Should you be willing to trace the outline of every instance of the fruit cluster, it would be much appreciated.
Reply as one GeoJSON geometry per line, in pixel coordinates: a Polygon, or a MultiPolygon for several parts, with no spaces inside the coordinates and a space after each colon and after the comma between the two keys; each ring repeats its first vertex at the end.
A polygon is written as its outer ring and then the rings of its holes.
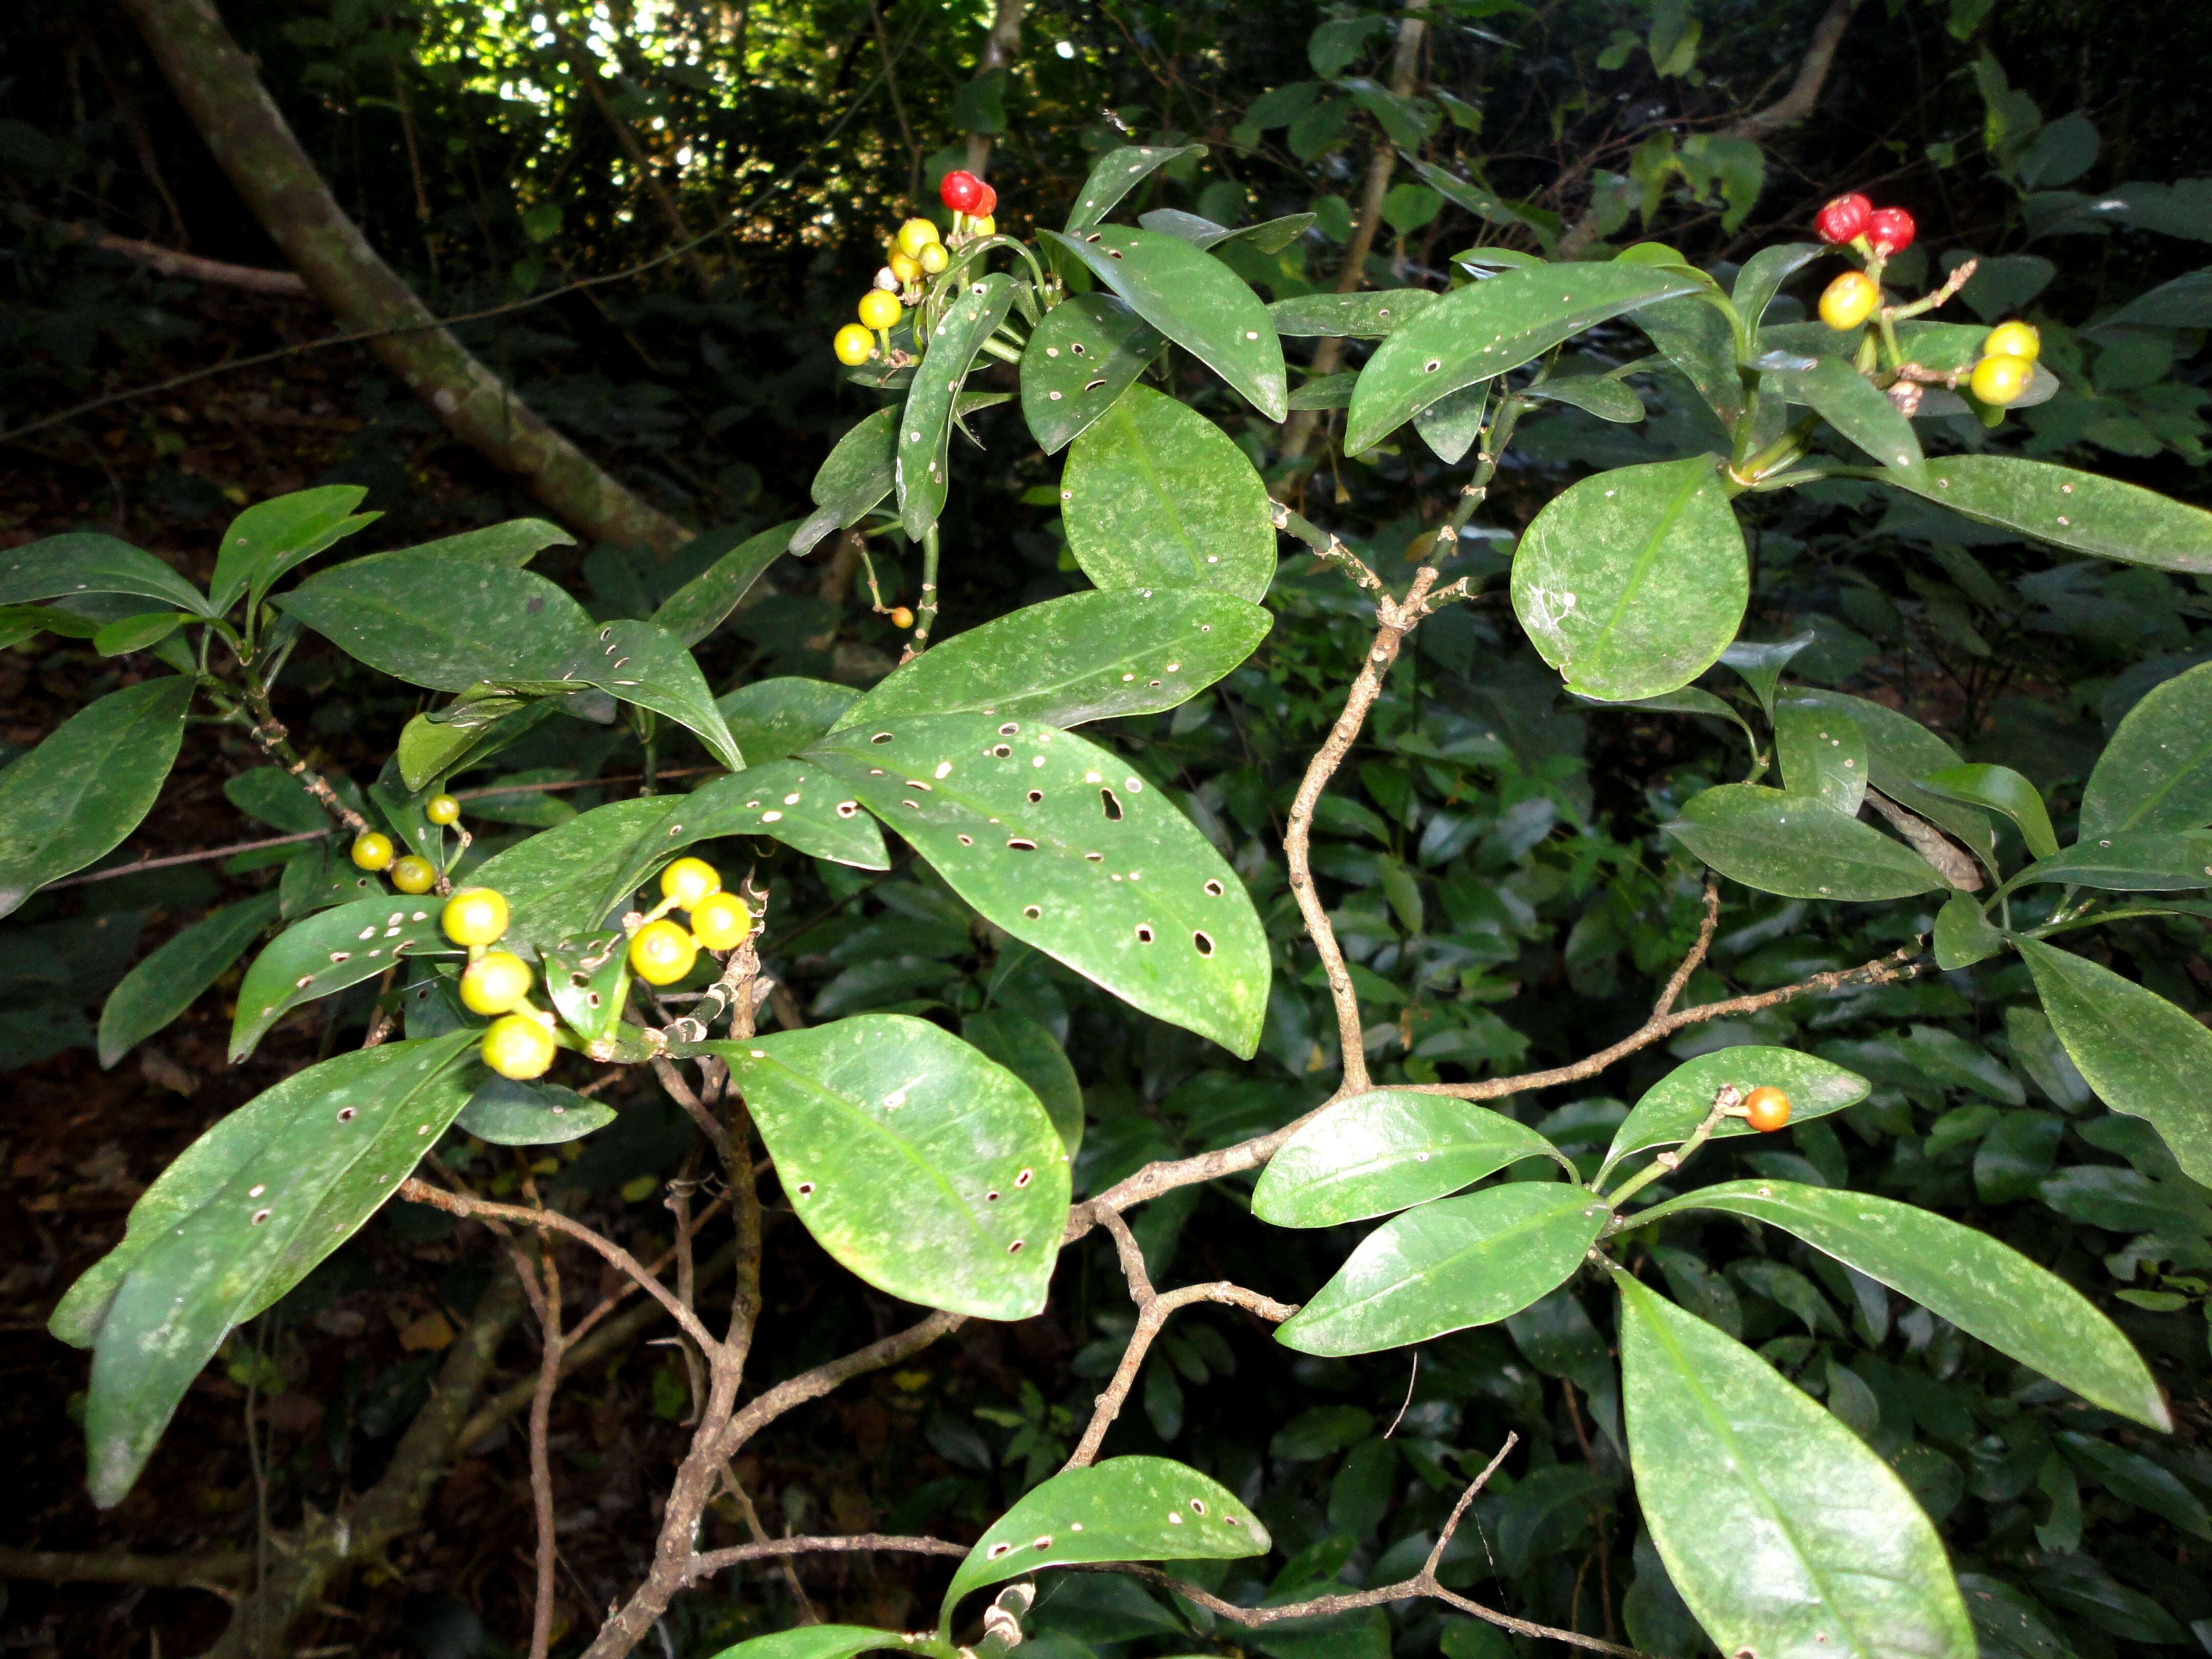
{"type": "Polygon", "coordinates": [[[2013,319],[1996,326],[1984,342],[1983,355],[1971,371],[1968,386],[1977,401],[2001,409],[2019,400],[2028,388],[2040,350],[2039,334],[2030,324],[2013,319]]]}
{"type": "MultiPolygon", "coordinates": [[[[415,854],[398,855],[391,836],[371,830],[357,836],[350,848],[350,859],[356,866],[369,872],[388,872],[388,878],[398,891],[410,896],[428,892],[437,883],[439,872],[428,860],[415,854]]],[[[424,805],[424,815],[430,823],[441,828],[455,823],[459,816],[459,802],[451,794],[441,793],[431,797],[424,805]]]]}
{"type": "MultiPolygon", "coordinates": [[[[917,216],[902,222],[890,246],[888,260],[857,306],[859,322],[842,325],[833,338],[833,349],[841,363],[857,368],[878,355],[890,357],[890,332],[921,299],[925,282],[945,270],[951,257],[934,222],[917,216]]],[[[974,173],[957,169],[947,174],[940,185],[940,198],[953,215],[953,245],[995,234],[995,191],[974,173]]]]}

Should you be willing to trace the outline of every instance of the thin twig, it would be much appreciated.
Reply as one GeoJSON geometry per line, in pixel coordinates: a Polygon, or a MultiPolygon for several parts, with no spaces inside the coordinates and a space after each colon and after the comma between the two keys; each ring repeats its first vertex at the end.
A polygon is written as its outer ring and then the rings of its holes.
{"type": "Polygon", "coordinates": [[[781,1559],[811,1553],[859,1552],[902,1553],[963,1558],[969,1553],[969,1547],[927,1537],[865,1534],[840,1536],[797,1536],[697,1553],[691,1558],[686,1574],[686,1582],[696,1582],[732,1567],[761,1559],[781,1559]]]}

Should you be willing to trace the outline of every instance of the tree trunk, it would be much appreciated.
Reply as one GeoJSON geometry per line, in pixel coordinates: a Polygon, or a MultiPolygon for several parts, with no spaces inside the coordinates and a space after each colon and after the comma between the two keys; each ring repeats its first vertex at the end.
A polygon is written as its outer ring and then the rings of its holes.
{"type": "Polygon", "coordinates": [[[314,294],[350,329],[400,329],[367,343],[380,360],[428,406],[453,435],[523,482],[538,501],[580,535],[625,547],[643,546],[665,555],[691,532],[637,497],[538,416],[457,341],[381,258],[338,205],[263,85],[254,65],[226,29],[211,0],[123,0],[175,94],[249,209],[314,294]]]}

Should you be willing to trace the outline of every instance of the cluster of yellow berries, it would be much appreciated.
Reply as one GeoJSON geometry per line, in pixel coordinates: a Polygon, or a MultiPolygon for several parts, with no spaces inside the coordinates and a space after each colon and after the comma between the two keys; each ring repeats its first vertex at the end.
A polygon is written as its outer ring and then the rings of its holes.
{"type": "Polygon", "coordinates": [[[628,956],[630,969],[650,985],[663,986],[676,982],[690,971],[700,949],[720,951],[735,948],[750,934],[754,918],[742,899],[723,890],[720,873],[707,860],[686,856],[668,866],[659,878],[663,899],[631,933],[628,956]],[[673,909],[689,913],[690,929],[665,918],[673,909]]]}
{"type": "Polygon", "coordinates": [[[1984,343],[1984,354],[1970,373],[1969,386],[1975,398],[1984,404],[2000,409],[2017,402],[2028,389],[2040,349],[2039,331],[2025,322],[2012,320],[1996,326],[1984,343]]]}
{"type": "MultiPolygon", "coordinates": [[[[388,872],[388,878],[398,891],[410,896],[426,893],[437,884],[438,872],[428,860],[415,854],[398,855],[391,836],[371,830],[358,836],[350,848],[351,860],[357,867],[370,872],[388,872]]],[[[425,816],[432,824],[443,828],[457,822],[460,813],[459,803],[453,795],[442,793],[431,797],[423,808],[425,816]]]]}
{"type": "MultiPolygon", "coordinates": [[[[859,322],[841,327],[832,343],[839,361],[850,368],[864,364],[880,350],[887,358],[890,352],[889,331],[901,322],[906,309],[919,301],[924,280],[945,271],[951,258],[934,222],[917,216],[902,222],[890,245],[888,259],[858,305],[859,322]]],[[[947,174],[940,186],[940,198],[953,214],[955,243],[995,235],[995,191],[971,173],[955,171],[947,174]]]]}

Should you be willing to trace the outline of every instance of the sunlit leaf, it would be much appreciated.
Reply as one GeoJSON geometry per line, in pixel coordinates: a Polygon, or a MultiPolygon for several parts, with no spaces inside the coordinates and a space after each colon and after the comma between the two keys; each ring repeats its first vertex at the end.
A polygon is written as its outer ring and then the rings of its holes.
{"type": "MultiPolygon", "coordinates": [[[[1628,1157],[1684,1142],[1711,1111],[1719,1090],[1732,1086],[1742,1096],[1760,1086],[1781,1087],[1790,1097],[1792,1121],[1802,1122],[1843,1109],[1866,1098],[1871,1088],[1866,1079],[1831,1062],[1796,1050],[1765,1045],[1738,1045],[1715,1050],[1684,1062],[1646,1091],[1615,1132],[1597,1178],[1601,1185],[1609,1172],[1628,1157]]],[[[1759,1133],[1742,1117],[1726,1117],[1711,1132],[1713,1139],[1759,1133]]]]}
{"type": "Polygon", "coordinates": [[[1796,897],[1869,901],[1911,896],[1944,886],[1942,876],[1904,844],[1816,799],[1749,784],[1729,784],[1705,790],[1684,805],[1681,817],[1660,827],[1719,873],[1758,890],[1796,897]]]}
{"type": "Polygon", "coordinates": [[[1106,411],[1166,344],[1166,338],[1121,301],[1108,294],[1073,295],[1047,313],[1024,345],[1020,368],[1022,409],[1029,428],[1046,455],[1056,453],[1106,411]]]}
{"type": "Polygon", "coordinates": [[[1545,1138],[1503,1113],[1442,1097],[1384,1089],[1358,1095],[1333,1106],[1292,1137],[1269,1159],[1253,1195],[1253,1212],[1264,1221],[1284,1228],[1329,1226],[1389,1213],[1441,1198],[1522,1159],[1561,1156],[1545,1138]]]}

